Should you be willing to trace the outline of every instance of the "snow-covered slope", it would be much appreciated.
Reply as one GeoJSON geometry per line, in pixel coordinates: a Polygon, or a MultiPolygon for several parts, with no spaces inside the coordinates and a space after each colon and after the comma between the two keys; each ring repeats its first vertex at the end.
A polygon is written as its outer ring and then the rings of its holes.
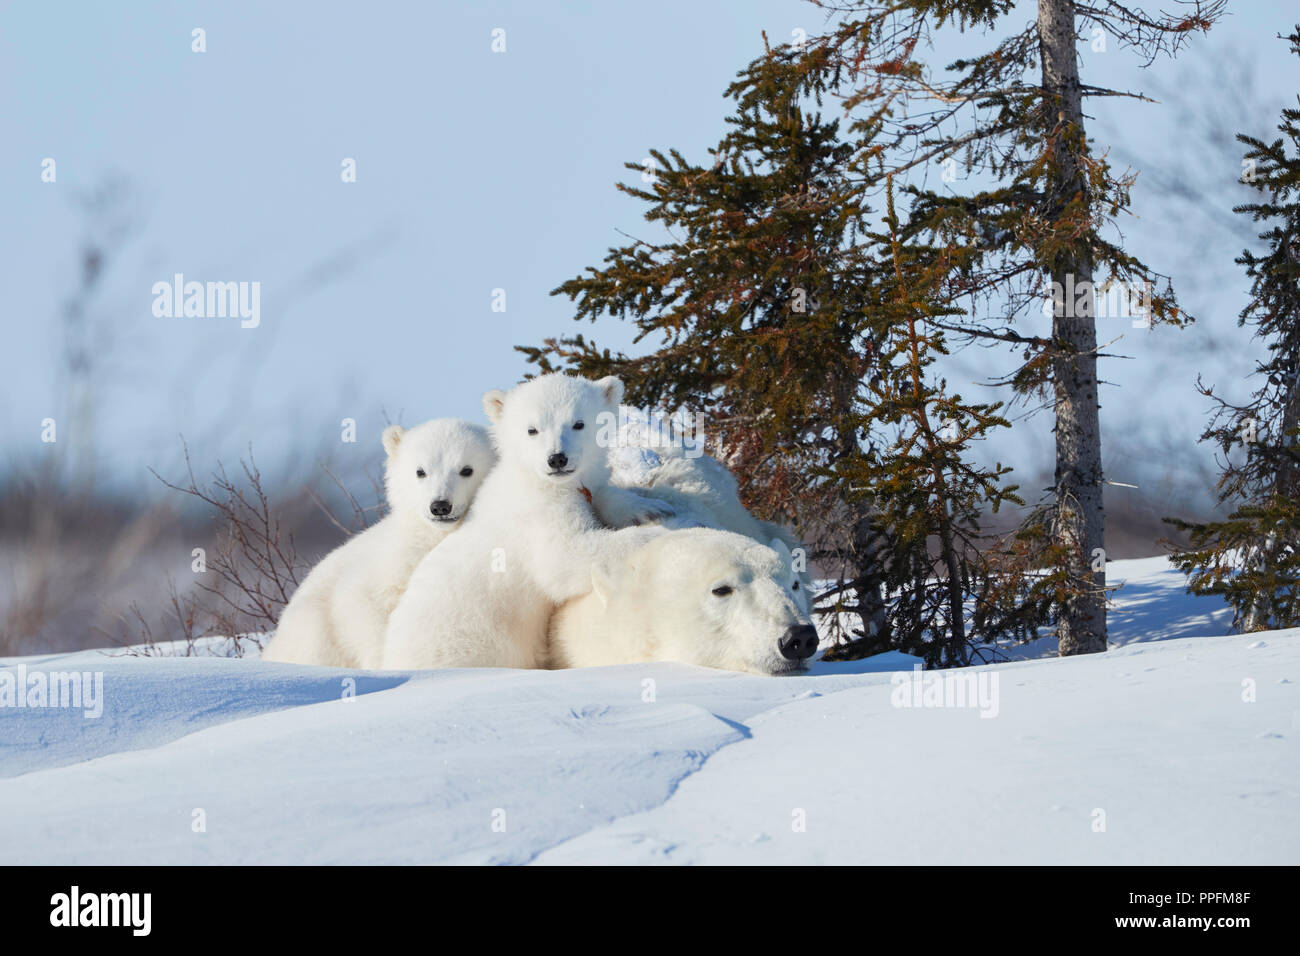
{"type": "Polygon", "coordinates": [[[7,670],[103,672],[103,715],[90,720],[73,708],[0,708],[0,863],[743,862],[1298,863],[1300,851],[1300,631],[1216,638],[1227,629],[1221,606],[1182,595],[1179,577],[1159,559],[1112,564],[1111,579],[1129,579],[1112,619],[1116,649],[1087,659],[1020,661],[963,672],[982,683],[983,707],[900,707],[912,660],[895,654],[847,665],[817,664],[806,678],[762,678],[666,664],[559,672],[489,671],[365,674],[232,659],[112,657],[94,652],[0,662],[7,670]]]}

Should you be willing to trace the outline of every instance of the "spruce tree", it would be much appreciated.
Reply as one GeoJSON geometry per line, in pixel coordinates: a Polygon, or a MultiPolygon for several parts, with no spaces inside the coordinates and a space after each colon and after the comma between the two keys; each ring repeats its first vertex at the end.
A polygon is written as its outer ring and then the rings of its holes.
{"type": "MultiPolygon", "coordinates": [[[[1263,256],[1246,249],[1236,260],[1251,279],[1250,300],[1239,316],[1239,326],[1250,326],[1265,348],[1265,357],[1257,362],[1254,377],[1261,383],[1245,404],[1231,404],[1202,383],[1201,392],[1215,402],[1211,420],[1201,439],[1217,446],[1224,464],[1217,491],[1219,503],[1233,507],[1226,520],[1204,523],[1165,519],[1189,535],[1190,549],[1174,554],[1172,560],[1189,578],[1189,592],[1221,595],[1234,610],[1234,626],[1243,632],[1300,625],[1300,421],[1300,109],[1283,109],[1278,137],[1268,142],[1240,133],[1236,139],[1247,147],[1244,181],[1260,193],[1259,201],[1236,207],[1235,211],[1268,226],[1258,235],[1268,250],[1263,256]]],[[[1299,25],[1287,39],[1293,53],[1300,57],[1299,25]]]]}
{"type": "Polygon", "coordinates": [[[965,453],[987,430],[1004,425],[996,406],[965,403],[932,379],[931,363],[947,349],[933,320],[954,311],[935,296],[948,264],[931,249],[901,245],[899,221],[890,207],[883,234],[863,192],[875,162],[870,124],[860,123],[850,143],[814,109],[830,76],[808,66],[788,47],[756,59],[725,92],[737,108],[708,165],[693,164],[676,151],[651,151],[659,167],[648,186],[620,184],[618,188],[647,204],[646,220],[664,225],[666,240],[639,240],[609,251],[602,268],[590,268],[554,291],[575,301],[578,320],[609,315],[635,323],[639,339],[658,338],[657,348],[639,357],[612,353],[580,334],[520,349],[544,371],[557,359],[585,375],[622,375],[632,402],[704,414],[712,449],[736,472],[747,504],[762,517],[788,520],[817,545],[812,556],[833,581],[818,604],[838,635],[852,639],[839,656],[856,656],[896,647],[920,654],[935,666],[967,663],[970,641],[989,642],[1027,629],[1025,605],[1008,606],[977,544],[979,512],[1015,495],[999,484],[1003,469],[983,470],[966,463],[965,453]],[[976,603],[973,630],[964,619],[967,600],[976,603]]]}
{"type": "MultiPolygon", "coordinates": [[[[862,384],[864,412],[877,432],[889,435],[843,463],[852,492],[869,500],[889,543],[885,546],[887,586],[895,599],[889,603],[890,645],[924,658],[929,666],[961,666],[971,662],[970,646],[1032,636],[1047,614],[1044,604],[1027,601],[999,607],[998,596],[1013,590],[1013,568],[994,562],[1000,548],[981,531],[980,521],[1007,501],[1022,504],[1015,487],[1001,484],[1008,468],[979,466],[970,459],[971,446],[996,428],[1009,427],[998,403],[970,403],[935,376],[934,363],[949,352],[940,320],[960,315],[962,311],[940,297],[950,265],[944,250],[903,242],[892,183],[888,189],[884,232],[873,237],[879,245],[858,247],[860,255],[881,254],[888,268],[880,270],[880,296],[875,315],[883,336],[871,377],[862,384]],[[975,610],[968,622],[968,604],[975,610]]],[[[852,656],[851,648],[829,656],[852,656]]],[[[873,651],[885,648],[861,640],[873,651]]]]}
{"type": "Polygon", "coordinates": [[[835,476],[840,461],[858,455],[864,426],[856,396],[879,337],[871,318],[875,280],[845,256],[865,222],[858,189],[850,180],[855,148],[838,137],[838,124],[808,110],[824,79],[813,70],[792,86],[788,65],[766,55],[754,61],[725,92],[737,104],[727,132],[704,165],[692,163],[676,151],[651,150],[657,168],[643,185],[641,164],[626,164],[637,176],[616,188],[646,204],[645,218],[665,231],[665,238],[639,239],[609,251],[602,268],[589,268],[552,292],[573,299],[578,320],[610,316],[636,324],[638,342],[649,337],[657,346],[645,355],[612,354],[582,334],[549,339],[539,347],[520,347],[544,372],[554,368],[554,359],[585,375],[618,374],[626,381],[628,403],[686,410],[705,422],[709,448],[735,472],[746,504],[760,517],[792,524],[817,546],[809,557],[839,581],[828,600],[859,623],[851,632],[881,633],[885,617],[879,529],[866,502],[851,499],[835,476]]]}
{"type": "Polygon", "coordinates": [[[1036,545],[1055,594],[1060,654],[1098,652],[1106,648],[1106,587],[1097,362],[1100,350],[1093,293],[1095,280],[1140,293],[1142,314],[1150,324],[1187,322],[1166,280],[1111,239],[1113,218],[1128,205],[1132,175],[1114,173],[1086,134],[1083,105],[1087,97],[1133,95],[1084,84],[1080,74],[1078,42],[1127,47],[1146,59],[1176,54],[1191,32],[1208,29],[1222,13],[1223,0],[1191,0],[1175,14],[1153,13],[1111,0],[1085,4],[1064,0],[1037,0],[1037,18],[980,55],[961,59],[940,72],[917,57],[935,29],[995,29],[1015,15],[1015,0],[900,0],[887,4],[853,0],[833,6],[840,21],[826,35],[815,39],[799,60],[833,72],[832,88],[871,131],[884,159],[882,176],[910,174],[915,182],[910,224],[949,250],[948,299],[970,298],[966,317],[949,323],[958,343],[973,340],[1008,343],[1021,357],[1005,379],[1019,397],[1043,396],[1055,417],[1056,463],[1051,499],[1033,513],[1039,524],[1021,537],[1021,547],[1036,545]],[[1056,305],[1046,334],[1029,333],[1048,289],[1056,305]],[[962,190],[955,172],[962,167],[993,183],[990,188],[962,190]],[[938,189],[926,188],[924,171],[937,163],[951,182],[938,189]]]}

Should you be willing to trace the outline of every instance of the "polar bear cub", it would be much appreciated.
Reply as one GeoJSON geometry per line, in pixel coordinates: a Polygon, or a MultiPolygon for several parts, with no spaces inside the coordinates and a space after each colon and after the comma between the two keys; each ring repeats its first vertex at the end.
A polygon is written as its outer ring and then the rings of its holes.
{"type": "Polygon", "coordinates": [[[437,419],[406,430],[394,424],[383,431],[382,442],[386,453],[385,484],[390,513],[373,526],[332,551],[309,573],[282,613],[274,636],[261,655],[266,660],[329,666],[374,668],[379,664],[387,622],[417,564],[462,522],[479,488],[495,464],[495,452],[485,427],[454,419],[437,419]]]}
{"type": "Polygon", "coordinates": [[[609,462],[601,425],[616,413],[624,388],[614,376],[593,381],[562,374],[547,374],[521,384],[508,393],[492,390],[483,397],[500,461],[483,485],[464,527],[421,561],[389,622],[382,667],[397,669],[456,667],[537,667],[545,663],[547,625],[556,605],[591,590],[591,565],[599,560],[615,560],[665,530],[658,527],[610,529],[596,517],[597,508],[606,523],[618,527],[655,520],[672,514],[671,506],[610,484],[609,462]]]}
{"type": "Polygon", "coordinates": [[[648,423],[636,418],[620,434],[619,446],[611,452],[611,466],[614,484],[633,488],[643,495],[661,500],[673,507],[675,515],[662,522],[669,529],[703,527],[734,532],[764,544],[778,538],[785,546],[784,554],[790,557],[786,576],[803,613],[810,614],[812,598],[812,579],[807,569],[806,553],[801,543],[782,526],[756,518],[741,503],[736,479],[725,465],[693,445],[691,438],[675,431],[666,442],[651,444],[648,438],[652,433],[648,423]]]}
{"type": "Polygon", "coordinates": [[[550,623],[550,666],[557,668],[668,661],[769,675],[788,674],[803,670],[819,645],[816,630],[790,588],[789,553],[779,538],[769,548],[737,533],[698,528],[668,531],[621,560],[592,568],[592,591],[560,607],[550,623]]]}

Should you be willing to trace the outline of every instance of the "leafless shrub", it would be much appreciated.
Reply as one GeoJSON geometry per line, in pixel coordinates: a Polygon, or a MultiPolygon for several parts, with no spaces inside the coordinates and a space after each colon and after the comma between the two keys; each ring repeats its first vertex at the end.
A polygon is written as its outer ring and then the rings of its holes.
{"type": "Polygon", "coordinates": [[[335,515],[329,505],[315,489],[308,487],[305,491],[329,522],[337,529],[348,536],[359,533],[383,517],[385,512],[383,483],[367,470],[366,475],[376,499],[376,504],[365,508],[335,471],[326,464],[321,462],[320,468],[344,497],[352,513],[350,526],[343,524],[335,515]]]}
{"type": "Polygon", "coordinates": [[[128,656],[157,656],[165,645],[181,645],[183,650],[178,656],[194,656],[197,652],[197,639],[202,636],[199,621],[202,612],[194,593],[181,594],[176,585],[174,577],[168,576],[169,608],[163,622],[174,629],[170,635],[160,640],[156,639],[149,616],[137,602],[131,602],[130,613],[135,622],[135,630],[138,634],[138,641],[124,645],[128,656]]]}
{"type": "Polygon", "coordinates": [[[233,638],[272,631],[306,568],[298,552],[294,534],[283,529],[279,513],[273,509],[251,449],[239,463],[243,481],[231,477],[220,462],[210,480],[197,479],[187,444],[184,451],[186,477],[182,483],[172,483],[153,470],[154,476],[169,488],[190,496],[216,513],[218,532],[211,552],[203,556],[207,571],[215,575],[215,584],[198,583],[197,588],[209,598],[208,614],[228,627],[227,635],[233,638]]]}
{"type": "MultiPolygon", "coordinates": [[[[197,637],[219,635],[231,639],[235,655],[242,655],[249,644],[260,648],[264,635],[274,631],[281,613],[310,567],[291,528],[305,524],[300,513],[309,500],[332,527],[346,536],[362,531],[382,515],[383,483],[366,471],[377,504],[365,507],[339,475],[324,462],[320,467],[351,510],[350,519],[341,519],[321,491],[308,485],[275,505],[250,447],[232,475],[219,460],[209,480],[197,478],[188,445],[182,440],[186,476],[179,482],[172,482],[150,469],[159,482],[198,503],[217,527],[212,547],[203,553],[204,571],[212,575],[211,583],[199,578],[192,593],[180,594],[169,578],[170,607],[163,623],[173,635],[168,641],[182,641],[187,655],[193,653],[197,637]]],[[[135,632],[143,653],[157,653],[161,645],[145,613],[134,607],[135,632]]]]}

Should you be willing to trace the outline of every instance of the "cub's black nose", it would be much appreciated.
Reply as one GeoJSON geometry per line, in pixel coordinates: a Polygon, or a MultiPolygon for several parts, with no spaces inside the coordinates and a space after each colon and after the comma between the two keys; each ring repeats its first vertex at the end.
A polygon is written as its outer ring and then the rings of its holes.
{"type": "Polygon", "coordinates": [[[439,499],[432,502],[430,506],[430,510],[433,515],[439,517],[444,517],[450,514],[452,509],[452,503],[445,499],[439,499]]]}
{"type": "Polygon", "coordinates": [[[804,660],[814,655],[818,646],[818,636],[814,626],[805,624],[790,626],[777,644],[783,657],[790,660],[804,660]]]}
{"type": "Polygon", "coordinates": [[[562,453],[556,453],[549,456],[547,461],[548,466],[553,470],[562,470],[567,466],[568,462],[567,456],[562,453]]]}

